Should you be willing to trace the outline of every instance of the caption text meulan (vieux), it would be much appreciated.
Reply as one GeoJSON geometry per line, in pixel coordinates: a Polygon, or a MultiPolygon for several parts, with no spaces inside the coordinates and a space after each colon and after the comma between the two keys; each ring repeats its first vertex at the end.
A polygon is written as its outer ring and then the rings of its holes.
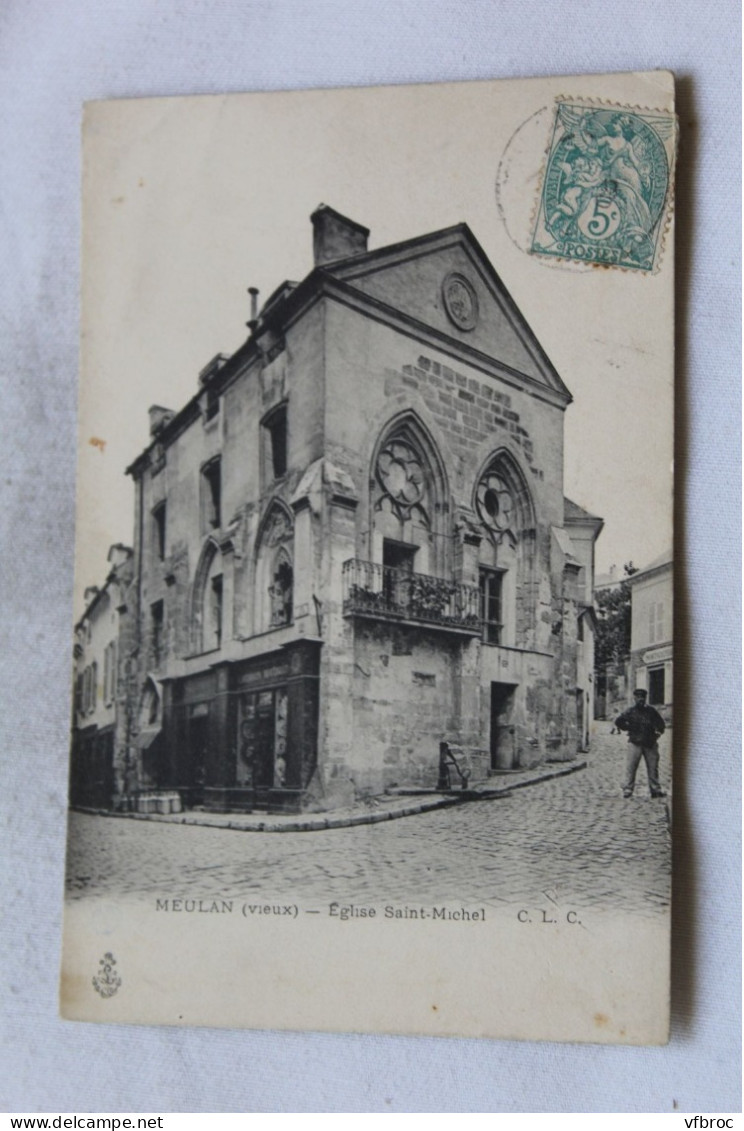
{"type": "Polygon", "coordinates": [[[303,915],[323,915],[342,922],[353,920],[417,920],[482,923],[486,921],[486,907],[468,907],[444,904],[427,906],[395,905],[391,904],[380,906],[333,902],[312,908],[300,908],[296,903],[266,902],[244,903],[232,900],[201,898],[156,898],[155,911],[194,914],[240,914],[247,919],[273,917],[296,919],[303,915]]]}
{"type": "MultiPolygon", "coordinates": [[[[414,920],[440,922],[484,923],[486,919],[486,908],[444,904],[434,905],[374,905],[334,902],[310,908],[282,902],[256,902],[252,903],[212,898],[156,898],[155,911],[191,914],[241,915],[247,919],[286,918],[296,920],[305,916],[324,916],[340,922],[379,920],[414,920]]],[[[544,926],[565,923],[571,926],[582,926],[582,921],[574,909],[529,909],[520,907],[509,909],[519,924],[544,926]]]]}

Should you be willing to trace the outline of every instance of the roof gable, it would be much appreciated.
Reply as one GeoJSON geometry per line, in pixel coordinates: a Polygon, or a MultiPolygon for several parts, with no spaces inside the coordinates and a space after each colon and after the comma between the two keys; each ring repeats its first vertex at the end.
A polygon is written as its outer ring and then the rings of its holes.
{"type": "Polygon", "coordinates": [[[355,289],[473,350],[570,400],[570,394],[498,275],[465,223],[454,227],[327,265],[325,271],[355,289]]]}
{"type": "Polygon", "coordinates": [[[567,497],[564,497],[564,521],[569,522],[604,522],[600,517],[592,514],[567,497]]]}

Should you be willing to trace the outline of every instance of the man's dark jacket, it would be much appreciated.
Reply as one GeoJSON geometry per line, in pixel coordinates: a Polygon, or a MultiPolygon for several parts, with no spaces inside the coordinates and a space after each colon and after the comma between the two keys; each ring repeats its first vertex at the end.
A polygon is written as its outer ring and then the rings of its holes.
{"type": "Polygon", "coordinates": [[[619,730],[628,732],[628,741],[638,746],[647,747],[653,746],[659,736],[664,733],[665,724],[660,714],[652,706],[635,704],[615,720],[615,725],[619,730]]]}

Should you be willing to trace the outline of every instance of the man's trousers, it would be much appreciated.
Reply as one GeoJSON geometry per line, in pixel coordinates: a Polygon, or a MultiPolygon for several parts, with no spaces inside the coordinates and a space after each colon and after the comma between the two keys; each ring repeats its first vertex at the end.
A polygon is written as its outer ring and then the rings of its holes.
{"type": "Polygon", "coordinates": [[[645,760],[650,792],[652,796],[659,796],[662,792],[658,776],[659,758],[658,743],[644,746],[633,743],[628,743],[626,774],[623,789],[624,796],[628,797],[632,796],[635,783],[636,774],[641,758],[645,760]]]}

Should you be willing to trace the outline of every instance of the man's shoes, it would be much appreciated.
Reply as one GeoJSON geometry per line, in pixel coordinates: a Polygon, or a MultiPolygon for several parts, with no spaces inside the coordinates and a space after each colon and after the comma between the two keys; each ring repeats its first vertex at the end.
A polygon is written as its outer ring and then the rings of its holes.
{"type": "Polygon", "coordinates": [[[651,792],[651,797],[656,799],[657,798],[662,799],[667,797],[666,793],[662,791],[651,792]]]}
{"type": "Polygon", "coordinates": [[[627,799],[631,798],[633,794],[631,790],[624,789],[623,792],[623,796],[626,800],[627,799]]]}

